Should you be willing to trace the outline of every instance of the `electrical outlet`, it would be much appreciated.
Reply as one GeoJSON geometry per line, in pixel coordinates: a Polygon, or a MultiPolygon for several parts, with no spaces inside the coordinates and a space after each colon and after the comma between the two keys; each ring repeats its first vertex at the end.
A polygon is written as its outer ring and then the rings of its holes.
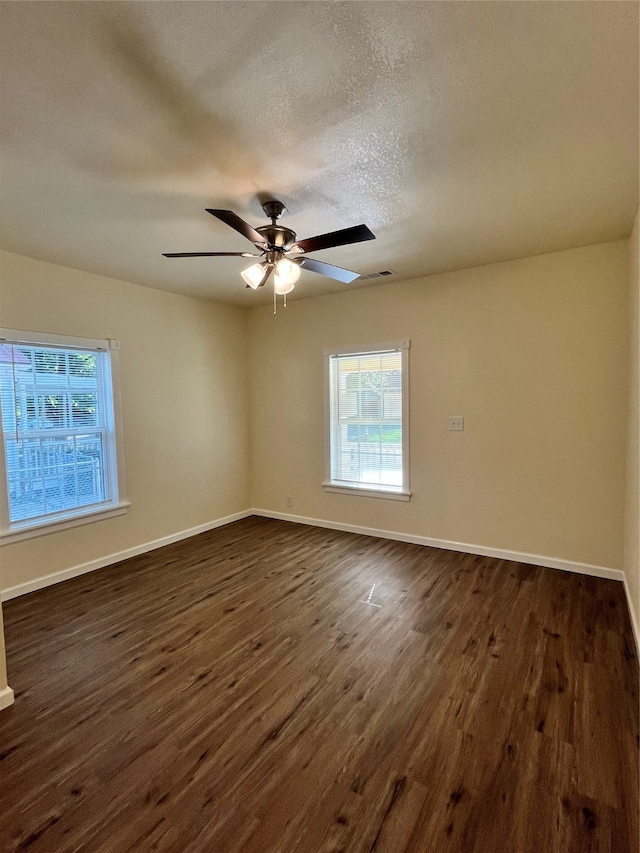
{"type": "Polygon", "coordinates": [[[462,431],[464,428],[464,418],[460,416],[454,416],[448,418],[448,429],[451,431],[462,431]]]}
{"type": "Polygon", "coordinates": [[[286,507],[289,508],[293,508],[293,497],[289,494],[286,498],[286,507]]]}

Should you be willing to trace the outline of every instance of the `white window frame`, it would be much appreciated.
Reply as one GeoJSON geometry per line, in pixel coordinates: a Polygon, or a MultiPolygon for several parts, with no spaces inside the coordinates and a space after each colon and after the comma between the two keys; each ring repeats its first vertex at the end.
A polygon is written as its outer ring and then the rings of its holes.
{"type": "Polygon", "coordinates": [[[409,357],[410,341],[407,339],[399,341],[323,349],[324,365],[325,427],[325,476],[322,486],[326,492],[354,495],[403,501],[409,501],[411,496],[409,485],[409,357]],[[343,481],[332,480],[331,447],[331,405],[330,384],[331,358],[338,356],[363,355],[383,353],[401,351],[402,382],[402,487],[398,489],[393,487],[359,483],[350,485],[343,481]]]}
{"type": "Polygon", "coordinates": [[[111,499],[101,504],[71,509],[48,516],[11,523],[9,517],[9,503],[4,433],[0,416],[0,529],[0,546],[68,528],[124,514],[130,505],[126,498],[120,393],[119,358],[119,342],[115,340],[102,340],[9,329],[0,329],[0,344],[36,346],[60,346],[68,349],[97,350],[107,353],[104,383],[107,393],[111,392],[110,405],[107,405],[107,430],[110,439],[106,462],[111,489],[111,499]]]}

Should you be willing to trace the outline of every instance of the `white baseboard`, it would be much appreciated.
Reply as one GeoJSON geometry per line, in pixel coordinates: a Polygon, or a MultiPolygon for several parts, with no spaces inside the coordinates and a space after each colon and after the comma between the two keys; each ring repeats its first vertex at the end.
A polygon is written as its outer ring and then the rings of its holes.
{"type": "Polygon", "coordinates": [[[1,597],[3,601],[11,599],[81,575],[170,544],[216,528],[244,518],[253,514],[252,510],[246,510],[185,530],[118,552],[23,583],[2,590],[1,597]]]}
{"type": "Polygon", "coordinates": [[[13,704],[14,700],[14,691],[9,687],[0,690],[0,710],[1,710],[13,704]]]}
{"type": "Polygon", "coordinates": [[[638,615],[636,612],[627,580],[625,575],[623,580],[626,597],[636,645],[636,652],[639,658],[640,656],[640,630],[638,620],[638,615]]]}
{"type": "Polygon", "coordinates": [[[624,571],[616,569],[569,561],[557,558],[487,547],[478,545],[438,539],[417,535],[384,530],[289,514],[254,508],[250,514],[276,519],[387,539],[489,557],[508,560],[620,581],[625,581],[624,571]]]}

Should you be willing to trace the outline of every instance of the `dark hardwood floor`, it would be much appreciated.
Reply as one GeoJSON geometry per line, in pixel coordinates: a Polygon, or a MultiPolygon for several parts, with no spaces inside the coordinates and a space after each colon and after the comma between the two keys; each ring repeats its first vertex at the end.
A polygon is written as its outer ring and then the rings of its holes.
{"type": "Polygon", "coordinates": [[[16,705],[0,714],[0,850],[113,853],[156,851],[237,853],[638,853],[638,666],[621,583],[541,568],[253,517],[4,604],[10,683],[16,691],[16,705]]]}

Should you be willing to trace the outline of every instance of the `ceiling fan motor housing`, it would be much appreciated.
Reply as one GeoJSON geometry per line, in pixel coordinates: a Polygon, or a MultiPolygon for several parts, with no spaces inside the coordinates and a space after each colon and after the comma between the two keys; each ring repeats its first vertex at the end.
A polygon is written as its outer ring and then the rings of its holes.
{"type": "Polygon", "coordinates": [[[264,237],[270,249],[284,249],[294,243],[296,238],[296,233],[290,229],[275,224],[273,225],[260,226],[255,229],[264,237]]]}

